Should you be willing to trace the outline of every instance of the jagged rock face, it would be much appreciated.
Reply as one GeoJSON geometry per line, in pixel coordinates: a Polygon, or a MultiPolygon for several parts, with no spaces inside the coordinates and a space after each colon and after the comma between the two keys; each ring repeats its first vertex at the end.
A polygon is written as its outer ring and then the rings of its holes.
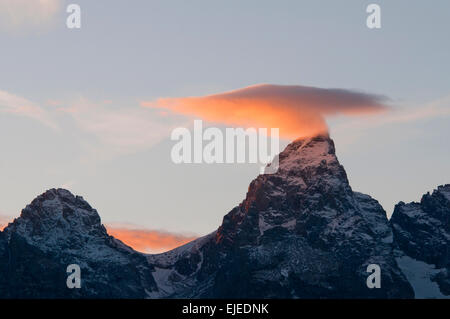
{"type": "Polygon", "coordinates": [[[155,278],[158,284],[165,287],[165,297],[301,298],[410,298],[414,295],[411,287],[399,269],[393,256],[392,235],[385,212],[377,202],[369,196],[353,192],[349,185],[345,171],[336,159],[333,141],[324,135],[314,138],[292,142],[280,155],[280,166],[276,174],[258,176],[251,184],[245,200],[224,217],[223,223],[216,232],[190,245],[178,249],[168,255],[149,256],[149,261],[156,266],[155,278]],[[381,266],[382,289],[369,289],[366,284],[367,265],[374,263],[381,266]]]}
{"type": "Polygon", "coordinates": [[[6,282],[0,284],[0,295],[4,298],[144,298],[148,292],[157,288],[151,274],[152,269],[143,256],[108,235],[97,212],[83,199],[63,189],[52,189],[37,198],[23,210],[21,216],[8,225],[0,236],[0,270],[6,270],[6,282]],[[82,289],[69,289],[66,284],[67,274],[66,269],[69,264],[78,264],[81,269],[81,281],[82,289]]]}
{"type": "MultiPolygon", "coordinates": [[[[450,185],[439,186],[432,194],[425,194],[419,203],[414,202],[407,204],[401,202],[396,205],[390,222],[394,233],[395,243],[401,253],[413,259],[408,261],[412,264],[420,261],[424,263],[423,268],[428,266],[429,279],[439,285],[440,293],[446,295],[450,295],[450,185]]],[[[405,264],[405,273],[411,265],[405,264]]]]}
{"type": "Polygon", "coordinates": [[[366,195],[351,191],[344,168],[337,161],[333,142],[327,135],[293,142],[279,156],[279,170],[274,174],[260,175],[250,184],[246,199],[224,217],[222,225],[213,233],[163,254],[149,255],[138,253],[107,234],[96,211],[80,197],[76,197],[66,190],[51,190],[40,196],[24,209],[21,215],[0,234],[0,272],[8,275],[0,277],[0,298],[69,298],[74,297],[97,298],[311,298],[413,298],[413,290],[396,263],[393,251],[393,234],[384,211],[377,201],[366,195]],[[66,267],[70,264],[79,264],[82,271],[82,289],[68,289],[66,285],[66,267]],[[366,271],[368,264],[378,264],[381,268],[381,289],[369,289],[365,282],[369,275],[366,271]]]}

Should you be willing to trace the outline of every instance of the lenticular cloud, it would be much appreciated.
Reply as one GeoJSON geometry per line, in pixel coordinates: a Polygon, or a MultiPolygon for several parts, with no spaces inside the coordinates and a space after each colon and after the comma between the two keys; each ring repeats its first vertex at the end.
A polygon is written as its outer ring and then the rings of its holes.
{"type": "Polygon", "coordinates": [[[281,85],[261,84],[223,93],[198,97],[162,98],[148,102],[142,102],[142,106],[146,107],[167,109],[175,113],[191,116],[195,116],[211,122],[233,126],[261,128],[279,128],[281,137],[289,139],[318,135],[328,131],[325,118],[329,116],[340,115],[356,115],[381,111],[386,108],[384,103],[387,99],[382,96],[341,89],[329,89],[292,85],[281,85]]]}

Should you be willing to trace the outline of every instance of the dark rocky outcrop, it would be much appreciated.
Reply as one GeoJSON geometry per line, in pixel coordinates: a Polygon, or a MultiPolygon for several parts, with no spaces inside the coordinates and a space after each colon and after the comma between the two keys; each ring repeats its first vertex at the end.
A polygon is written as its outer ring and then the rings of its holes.
{"type": "MultiPolygon", "coordinates": [[[[403,201],[396,205],[394,212],[390,221],[394,233],[395,243],[399,251],[400,258],[408,257],[414,260],[408,260],[410,264],[414,264],[418,261],[423,262],[422,266],[429,274],[429,280],[433,281],[437,283],[442,294],[450,296],[450,185],[443,185],[434,190],[432,194],[428,193],[424,195],[419,203],[415,202],[405,204],[403,201]]],[[[405,273],[411,265],[405,264],[405,273]]],[[[428,274],[415,274],[423,277],[428,274]]]]}
{"type": "Polygon", "coordinates": [[[0,280],[0,297],[5,298],[144,298],[148,292],[157,288],[151,273],[152,269],[143,256],[107,234],[98,214],[87,202],[63,189],[52,189],[38,197],[22,211],[21,216],[8,225],[0,235],[0,270],[3,275],[0,280]],[[67,289],[66,280],[68,275],[66,271],[69,264],[77,264],[81,267],[82,289],[67,289]]]}
{"type": "MultiPolygon", "coordinates": [[[[37,198],[23,210],[21,216],[8,225],[0,236],[0,298],[414,298],[413,289],[396,262],[394,247],[399,247],[409,254],[444,267],[448,267],[448,199],[439,193],[423,199],[420,213],[430,215],[430,226],[416,225],[403,216],[403,204],[397,207],[392,221],[396,242],[385,212],[378,202],[369,196],[352,191],[344,169],[337,160],[333,141],[327,135],[293,141],[279,156],[279,169],[275,174],[261,174],[250,184],[247,195],[241,204],[229,212],[218,229],[209,235],[162,254],[146,255],[135,251],[107,234],[96,211],[83,199],[63,189],[52,189],[37,198]],[[79,264],[82,272],[82,289],[68,289],[66,285],[66,269],[69,264],[79,264]],[[378,264],[381,268],[381,288],[369,289],[366,284],[368,264],[378,264]],[[423,243],[426,253],[419,256],[416,248],[423,243]],[[414,237],[413,232],[430,232],[414,237]],[[437,226],[441,233],[432,234],[437,226]]],[[[448,290],[448,277],[441,272],[440,286],[448,290]]]]}

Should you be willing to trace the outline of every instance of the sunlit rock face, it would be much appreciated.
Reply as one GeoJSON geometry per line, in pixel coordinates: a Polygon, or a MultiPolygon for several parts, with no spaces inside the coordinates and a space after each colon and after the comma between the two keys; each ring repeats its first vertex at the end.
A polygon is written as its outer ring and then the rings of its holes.
{"type": "Polygon", "coordinates": [[[377,201],[366,195],[354,192],[349,185],[345,171],[336,158],[334,144],[328,136],[319,136],[314,138],[298,140],[290,144],[280,155],[279,169],[276,174],[258,176],[250,185],[247,195],[243,202],[226,215],[217,231],[195,242],[168,253],[149,257],[149,261],[156,266],[156,282],[165,288],[164,295],[169,297],[246,298],[413,298],[413,290],[397,265],[393,253],[393,235],[384,211],[377,201]],[[368,264],[378,264],[381,268],[381,289],[369,289],[366,284],[368,264]]]}
{"type": "Polygon", "coordinates": [[[333,141],[326,135],[293,141],[279,156],[279,168],[276,173],[259,175],[250,185],[245,199],[225,216],[219,228],[210,234],[163,254],[149,255],[136,252],[107,234],[96,211],[83,199],[61,189],[47,191],[24,209],[21,215],[0,234],[0,271],[4,271],[9,275],[0,278],[0,296],[4,298],[284,298],[414,298],[413,289],[398,266],[394,254],[393,234],[385,213],[377,201],[366,195],[355,192],[351,189],[344,169],[337,160],[333,141]],[[69,264],[77,264],[81,267],[82,288],[69,290],[66,285],[66,269],[69,264]],[[381,267],[381,288],[368,288],[366,281],[369,274],[366,267],[375,263],[381,267]]]}
{"type": "Polygon", "coordinates": [[[406,204],[402,201],[396,206],[390,222],[394,233],[395,244],[398,249],[398,261],[405,273],[411,276],[411,281],[419,297],[442,298],[446,296],[450,298],[450,185],[443,185],[434,190],[432,194],[428,193],[424,195],[419,203],[415,202],[406,204]]]}

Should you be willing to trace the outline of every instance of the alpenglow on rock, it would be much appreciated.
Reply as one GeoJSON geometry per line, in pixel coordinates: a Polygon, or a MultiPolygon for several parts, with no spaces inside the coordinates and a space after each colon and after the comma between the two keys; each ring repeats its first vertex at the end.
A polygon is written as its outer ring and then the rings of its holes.
{"type": "Polygon", "coordinates": [[[336,158],[334,144],[327,135],[309,139],[298,140],[290,144],[279,156],[279,169],[276,174],[259,176],[251,183],[245,200],[225,216],[222,224],[217,231],[203,238],[167,253],[147,257],[156,269],[154,276],[161,291],[153,296],[192,298],[344,298],[413,298],[413,290],[397,265],[393,255],[392,234],[385,212],[376,200],[367,195],[353,192],[349,185],[345,171],[336,158]],[[381,268],[381,289],[369,289],[366,284],[368,264],[378,264],[381,268]]]}
{"type": "Polygon", "coordinates": [[[385,212],[376,200],[367,195],[355,192],[351,189],[344,169],[337,160],[333,141],[327,135],[293,141],[279,156],[279,171],[274,174],[258,176],[250,185],[246,198],[225,216],[219,228],[210,234],[166,253],[149,255],[136,252],[108,235],[101,224],[97,212],[79,197],[75,197],[65,190],[51,190],[40,196],[24,209],[21,216],[0,233],[0,271],[8,272],[7,278],[0,277],[0,297],[13,297],[160,298],[414,298],[413,289],[398,266],[394,256],[393,234],[385,212]],[[79,263],[86,283],[81,289],[69,289],[65,286],[67,264],[79,263]],[[378,264],[381,269],[381,288],[368,289],[366,281],[370,273],[366,272],[368,264],[378,264]]]}

